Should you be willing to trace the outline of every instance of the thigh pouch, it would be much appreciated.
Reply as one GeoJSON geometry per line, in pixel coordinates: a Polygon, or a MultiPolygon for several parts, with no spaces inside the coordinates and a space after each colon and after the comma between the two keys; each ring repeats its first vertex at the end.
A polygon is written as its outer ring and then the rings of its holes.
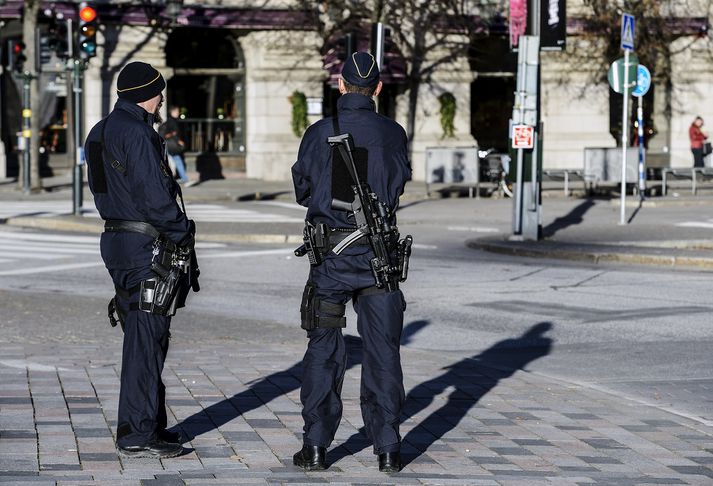
{"type": "Polygon", "coordinates": [[[345,314],[346,306],[342,304],[329,303],[322,300],[316,295],[316,288],[313,284],[308,282],[304,289],[302,301],[300,310],[301,314],[301,327],[306,330],[309,331],[319,328],[342,328],[346,327],[346,319],[345,314]]]}

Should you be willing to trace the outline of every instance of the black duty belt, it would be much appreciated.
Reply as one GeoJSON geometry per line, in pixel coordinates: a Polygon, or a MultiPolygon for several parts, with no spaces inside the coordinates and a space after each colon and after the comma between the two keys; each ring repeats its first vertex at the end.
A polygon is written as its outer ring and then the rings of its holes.
{"type": "Polygon", "coordinates": [[[150,224],[145,222],[120,220],[105,220],[104,230],[107,232],[130,232],[143,234],[151,237],[155,239],[159,237],[160,235],[159,231],[150,224]]]}
{"type": "Polygon", "coordinates": [[[116,220],[106,220],[104,227],[105,232],[127,232],[143,234],[154,239],[154,245],[158,244],[170,252],[174,252],[177,247],[169,238],[164,236],[154,227],[149,223],[138,221],[116,220]]]}

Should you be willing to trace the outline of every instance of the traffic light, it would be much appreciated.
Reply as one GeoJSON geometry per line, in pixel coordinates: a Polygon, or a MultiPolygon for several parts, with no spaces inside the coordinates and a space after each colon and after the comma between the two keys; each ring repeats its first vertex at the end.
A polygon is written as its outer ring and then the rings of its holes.
{"type": "Polygon", "coordinates": [[[22,73],[24,69],[24,64],[26,60],[25,50],[25,46],[24,42],[17,40],[8,40],[8,67],[18,73],[22,73]]]}
{"type": "Polygon", "coordinates": [[[97,43],[96,39],[97,29],[97,14],[95,9],[86,2],[81,2],[79,10],[78,37],[77,45],[80,57],[86,61],[96,55],[97,43]]]}
{"type": "Polygon", "coordinates": [[[48,46],[50,50],[54,51],[59,59],[67,59],[71,55],[70,44],[70,40],[71,34],[69,25],[67,20],[59,16],[54,18],[49,25],[47,34],[48,38],[48,46]]]}

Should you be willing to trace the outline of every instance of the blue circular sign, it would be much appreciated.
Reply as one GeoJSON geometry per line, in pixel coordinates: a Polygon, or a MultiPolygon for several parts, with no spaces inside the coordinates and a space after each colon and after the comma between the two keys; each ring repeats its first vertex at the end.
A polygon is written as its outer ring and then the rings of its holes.
{"type": "Polygon", "coordinates": [[[637,78],[637,82],[636,86],[632,92],[632,96],[640,97],[644,96],[650,88],[651,84],[651,75],[648,69],[639,63],[638,67],[637,78]]]}

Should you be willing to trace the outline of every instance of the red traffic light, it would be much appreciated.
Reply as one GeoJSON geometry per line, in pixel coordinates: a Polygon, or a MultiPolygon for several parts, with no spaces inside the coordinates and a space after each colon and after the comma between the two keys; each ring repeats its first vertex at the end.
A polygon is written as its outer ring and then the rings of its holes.
{"type": "Polygon", "coordinates": [[[80,19],[85,22],[91,22],[95,20],[97,15],[96,10],[90,6],[86,6],[80,9],[79,15],[80,19]]]}
{"type": "Polygon", "coordinates": [[[24,43],[20,42],[15,42],[12,47],[14,54],[19,54],[23,51],[25,47],[24,43]]]}

